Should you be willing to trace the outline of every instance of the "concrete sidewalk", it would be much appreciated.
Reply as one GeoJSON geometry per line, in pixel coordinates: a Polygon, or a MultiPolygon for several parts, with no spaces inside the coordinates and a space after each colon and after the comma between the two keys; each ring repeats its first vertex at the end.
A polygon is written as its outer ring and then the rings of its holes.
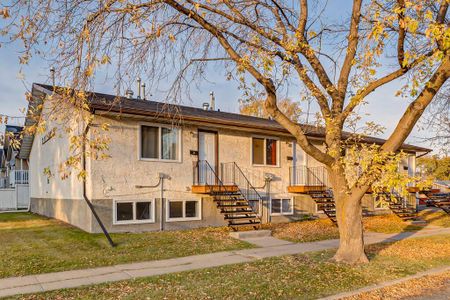
{"type": "MultiPolygon", "coordinates": [[[[262,246],[261,248],[222,252],[163,260],[134,263],[88,269],[52,273],[0,279],[0,297],[10,296],[20,294],[33,293],[103,283],[158,275],[240,263],[244,263],[270,257],[298,254],[308,252],[337,248],[339,243],[338,239],[306,243],[292,243],[276,239],[272,237],[263,237],[254,239],[255,244],[262,246]]],[[[391,234],[369,233],[365,235],[365,243],[369,244],[394,241],[410,238],[443,234],[450,234],[450,228],[441,228],[439,229],[427,229],[417,232],[405,232],[397,234],[391,234]]],[[[244,239],[250,242],[252,239],[244,239]]]]}

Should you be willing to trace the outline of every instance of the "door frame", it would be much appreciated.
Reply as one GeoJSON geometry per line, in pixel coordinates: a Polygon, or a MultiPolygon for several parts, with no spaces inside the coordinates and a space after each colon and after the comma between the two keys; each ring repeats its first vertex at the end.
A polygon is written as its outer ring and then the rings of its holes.
{"type": "MultiPolygon", "coordinates": [[[[210,133],[215,135],[215,169],[214,171],[219,178],[220,174],[218,174],[219,166],[219,140],[218,135],[219,137],[218,131],[206,129],[200,129],[200,127],[197,131],[198,138],[197,139],[198,159],[199,162],[200,158],[200,134],[201,132],[206,133],[210,133]]],[[[199,177],[199,173],[198,171],[198,175],[199,177]]]]}

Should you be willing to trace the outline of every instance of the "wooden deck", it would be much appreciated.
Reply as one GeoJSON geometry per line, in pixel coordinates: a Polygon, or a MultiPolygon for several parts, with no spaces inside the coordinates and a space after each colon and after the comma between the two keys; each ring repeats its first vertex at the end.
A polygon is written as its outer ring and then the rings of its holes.
{"type": "Polygon", "coordinates": [[[208,194],[220,192],[237,192],[239,188],[235,185],[226,185],[222,186],[218,185],[209,186],[203,185],[193,185],[191,191],[192,189],[192,193],[201,194],[208,194]]]}
{"type": "Polygon", "coordinates": [[[407,187],[407,191],[410,193],[415,193],[420,191],[420,188],[418,187],[407,187]]]}
{"type": "Polygon", "coordinates": [[[317,191],[324,191],[327,189],[326,186],[311,186],[299,185],[297,186],[288,186],[287,190],[288,190],[289,193],[307,193],[317,191]]]}

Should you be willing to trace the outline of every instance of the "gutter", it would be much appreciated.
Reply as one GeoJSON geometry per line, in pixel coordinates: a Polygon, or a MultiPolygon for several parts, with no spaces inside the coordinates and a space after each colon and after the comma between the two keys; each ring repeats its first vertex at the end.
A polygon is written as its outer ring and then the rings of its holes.
{"type": "Polygon", "coordinates": [[[424,156],[428,154],[434,150],[429,150],[424,153],[418,156],[416,154],[416,158],[419,158],[424,156]]]}
{"type": "MultiPolygon", "coordinates": [[[[85,201],[90,209],[96,220],[100,226],[111,247],[115,247],[116,246],[101,220],[96,212],[94,207],[90,200],[88,199],[87,194],[87,189],[86,178],[83,178],[83,197],[85,201]]],[[[86,169],[86,144],[85,139],[88,133],[90,128],[90,124],[88,123],[83,134],[83,136],[84,140],[82,145],[83,157],[83,161],[82,165],[84,172],[86,169]]]]}

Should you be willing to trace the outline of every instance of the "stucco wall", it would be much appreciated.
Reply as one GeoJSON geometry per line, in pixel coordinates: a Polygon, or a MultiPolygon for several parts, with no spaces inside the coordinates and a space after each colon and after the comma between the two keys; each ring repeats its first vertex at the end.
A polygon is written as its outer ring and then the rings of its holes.
{"type": "MultiPolygon", "coordinates": [[[[42,113],[43,118],[46,120],[45,131],[44,133],[37,132],[34,138],[29,160],[29,165],[30,197],[35,198],[60,199],[82,199],[82,183],[77,177],[77,170],[70,173],[66,173],[67,177],[62,175],[60,166],[66,161],[69,156],[73,155],[73,151],[70,150],[70,139],[72,135],[78,135],[84,130],[84,126],[82,122],[77,121],[75,117],[69,120],[65,119],[63,120],[56,118],[57,113],[50,113],[50,110],[54,109],[54,101],[58,101],[58,97],[53,100],[47,99],[44,103],[42,113]],[[53,176],[49,177],[43,173],[45,168],[49,168],[53,176]],[[50,130],[55,130],[56,135],[48,140],[50,130]],[[69,128],[73,131],[70,133],[65,132],[65,128],[69,128]]],[[[64,114],[69,114],[74,108],[68,105],[58,108],[64,110],[64,114]]]]}

